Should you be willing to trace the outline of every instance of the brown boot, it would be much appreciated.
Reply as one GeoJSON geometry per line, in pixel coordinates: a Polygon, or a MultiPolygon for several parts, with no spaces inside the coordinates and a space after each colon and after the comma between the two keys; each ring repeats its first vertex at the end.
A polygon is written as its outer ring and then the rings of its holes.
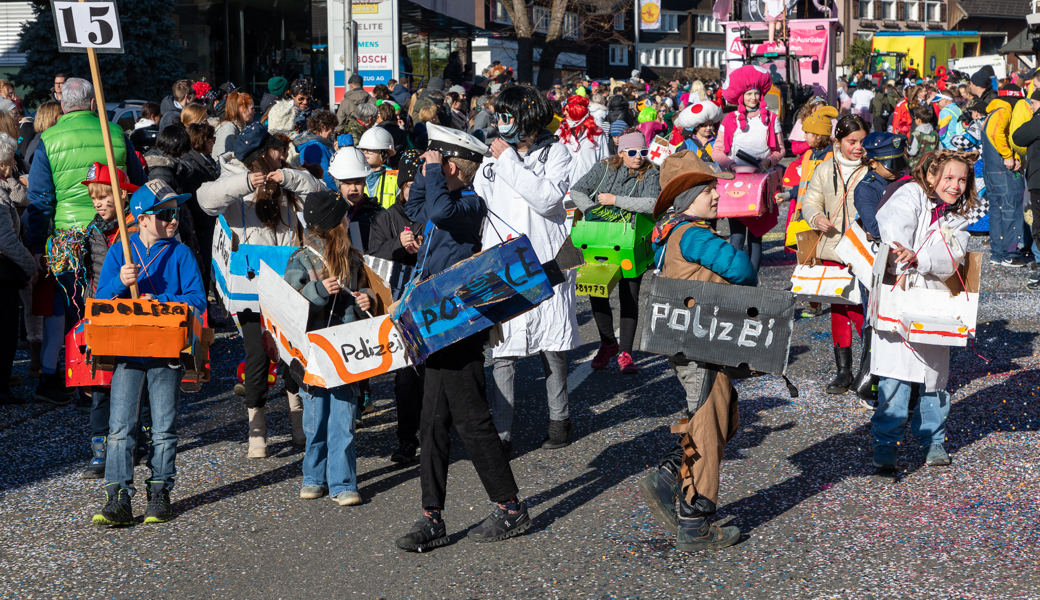
{"type": "Polygon", "coordinates": [[[298,393],[293,393],[287,392],[289,408],[289,417],[291,425],[291,433],[293,445],[301,446],[305,446],[306,442],[306,436],[304,431],[302,422],[304,410],[302,400],[298,393]]]}
{"type": "Polygon", "coordinates": [[[249,430],[247,458],[265,458],[268,456],[267,447],[267,431],[265,413],[265,407],[247,408],[249,430]]]}

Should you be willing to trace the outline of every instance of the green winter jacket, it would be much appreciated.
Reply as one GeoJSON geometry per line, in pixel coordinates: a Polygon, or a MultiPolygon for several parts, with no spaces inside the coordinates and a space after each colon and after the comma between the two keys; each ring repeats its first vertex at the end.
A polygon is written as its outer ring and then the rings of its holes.
{"type": "MultiPolygon", "coordinates": [[[[43,132],[41,136],[51,168],[56,198],[54,218],[54,230],[74,228],[85,229],[92,221],[96,213],[86,186],[80,183],[86,179],[89,168],[94,162],[108,164],[98,115],[90,111],[82,110],[63,115],[54,126],[43,132]]],[[[120,169],[126,170],[127,156],[123,130],[117,124],[109,123],[114,152],[115,161],[120,169]]]]}

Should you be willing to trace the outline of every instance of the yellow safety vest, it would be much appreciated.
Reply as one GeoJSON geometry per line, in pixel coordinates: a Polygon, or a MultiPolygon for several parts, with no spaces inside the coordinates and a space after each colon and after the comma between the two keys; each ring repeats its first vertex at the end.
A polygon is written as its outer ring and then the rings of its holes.
{"type": "Polygon", "coordinates": [[[396,195],[398,188],[398,170],[386,170],[382,175],[376,187],[370,192],[370,196],[378,199],[383,208],[388,208],[394,204],[396,200],[396,195]]]}

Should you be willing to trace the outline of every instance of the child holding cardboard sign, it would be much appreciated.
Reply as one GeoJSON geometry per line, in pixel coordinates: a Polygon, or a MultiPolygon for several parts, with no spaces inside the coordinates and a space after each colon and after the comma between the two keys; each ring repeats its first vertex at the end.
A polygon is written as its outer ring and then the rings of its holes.
{"type": "MultiPolygon", "coordinates": [[[[659,468],[639,482],[641,494],[658,522],[669,531],[677,531],[676,548],[682,552],[722,548],[735,544],[741,534],[736,527],[719,527],[709,520],[717,509],[720,467],[726,443],[735,435],[738,424],[737,394],[728,375],[716,366],[693,362],[680,355],[668,359],[686,393],[686,418],[671,430],[681,436],[678,444],[663,458],[659,468]],[[676,495],[679,489],[679,512],[675,508],[676,495]]],[[[717,180],[734,178],[730,173],[716,174],[691,151],[683,150],[666,159],[662,165],[660,179],[662,189],[654,213],[660,215],[671,206],[675,212],[655,227],[654,240],[662,277],[756,286],[759,280],[750,258],[712,230],[706,221],[717,217],[718,200],[717,180]]]]}
{"type": "MultiPolygon", "coordinates": [[[[409,551],[423,551],[449,543],[442,511],[445,505],[450,445],[450,428],[454,423],[490,499],[496,506],[488,517],[468,535],[479,542],[497,541],[520,534],[530,528],[531,522],[526,506],[517,499],[518,489],[504,449],[488,411],[483,351],[488,335],[486,329],[431,354],[426,361],[426,374],[420,429],[420,476],[422,492],[423,514],[410,531],[396,541],[397,547],[409,551]]],[[[436,227],[424,243],[421,277],[427,277],[440,273],[478,253],[481,248],[481,226],[488,213],[484,200],[473,191],[471,184],[478,168],[489,148],[470,135],[428,123],[429,149],[423,156],[425,164],[414,182],[406,209],[407,216],[415,222],[430,222],[436,227]]]]}
{"type": "MultiPolygon", "coordinates": [[[[106,504],[92,519],[97,525],[130,525],[133,521],[131,498],[134,494],[132,453],[138,429],[138,409],[143,390],[147,385],[152,421],[153,452],[147,463],[152,475],[146,481],[148,502],[145,523],[161,523],[173,518],[169,495],[174,485],[177,436],[176,421],[183,365],[171,363],[169,359],[119,358],[113,374],[106,473],[106,504]]],[[[207,298],[198,266],[192,250],[171,238],[176,231],[179,206],[190,198],[190,194],[177,195],[164,181],[152,180],[134,193],[130,202],[131,213],[138,221],[140,232],[130,235],[131,255],[136,264],[125,264],[121,241],[113,245],[104,261],[97,298],[109,299],[129,297],[131,285],[138,284],[143,299],[188,303],[200,314],[206,310],[207,298]]]]}
{"type": "MultiPolygon", "coordinates": [[[[119,229],[109,170],[107,166],[100,163],[94,163],[88,171],[87,178],[81,184],[86,185],[97,214],[87,228],[83,265],[87,265],[86,274],[90,279],[84,286],[85,298],[95,298],[104,262],[110,246],[118,239],[119,229]]],[[[105,470],[110,411],[110,388],[95,386],[91,390],[91,409],[90,416],[92,460],[81,476],[85,479],[103,478],[105,470]]],[[[136,220],[130,212],[128,196],[140,188],[132,184],[121,169],[117,169],[128,232],[133,233],[138,231],[136,220]]],[[[140,419],[142,431],[139,436],[137,454],[144,454],[149,444],[150,414],[146,402],[142,404],[140,419]]]]}
{"type": "MultiPolygon", "coordinates": [[[[946,280],[960,276],[957,270],[966,253],[969,236],[967,218],[978,202],[974,186],[974,156],[943,150],[925,156],[914,173],[914,182],[903,186],[878,210],[877,219],[882,241],[893,249],[888,272],[907,277],[907,285],[929,289],[947,289],[946,280]]],[[[880,377],[878,405],[871,420],[874,440],[874,464],[880,477],[892,480],[897,474],[898,445],[904,434],[912,383],[919,383],[922,389],[912,422],[912,432],[924,451],[928,466],[948,466],[951,461],[944,447],[946,429],[945,425],[950,409],[950,394],[945,390],[949,369],[949,346],[904,342],[899,332],[874,332],[871,373],[880,377]]]]}
{"type": "MultiPolygon", "coordinates": [[[[304,203],[304,218],[307,224],[307,235],[304,246],[293,254],[288,263],[284,278],[311,303],[307,329],[311,331],[362,319],[373,304],[361,255],[351,244],[347,231],[349,203],[338,194],[328,191],[308,193],[304,203]]],[[[361,504],[362,499],[357,490],[356,453],[353,438],[355,434],[357,403],[350,384],[329,389],[313,386],[307,388],[302,381],[297,381],[304,407],[305,456],[303,462],[303,483],[299,497],[306,499],[321,498],[327,491],[340,506],[361,504]]]]}

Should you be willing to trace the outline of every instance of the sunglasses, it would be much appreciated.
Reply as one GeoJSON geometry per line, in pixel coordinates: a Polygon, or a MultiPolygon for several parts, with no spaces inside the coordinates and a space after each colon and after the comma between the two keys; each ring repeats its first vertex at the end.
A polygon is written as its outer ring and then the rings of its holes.
{"type": "Polygon", "coordinates": [[[179,206],[174,208],[170,208],[153,210],[144,211],[143,214],[153,215],[157,219],[166,222],[170,222],[177,218],[179,210],[179,206]]]}
{"type": "Polygon", "coordinates": [[[619,152],[624,153],[629,157],[633,157],[638,156],[644,157],[648,156],[648,149],[628,149],[619,152]]]}
{"type": "Polygon", "coordinates": [[[513,115],[505,113],[494,113],[499,122],[506,124],[511,124],[513,117],[513,115]]]}

